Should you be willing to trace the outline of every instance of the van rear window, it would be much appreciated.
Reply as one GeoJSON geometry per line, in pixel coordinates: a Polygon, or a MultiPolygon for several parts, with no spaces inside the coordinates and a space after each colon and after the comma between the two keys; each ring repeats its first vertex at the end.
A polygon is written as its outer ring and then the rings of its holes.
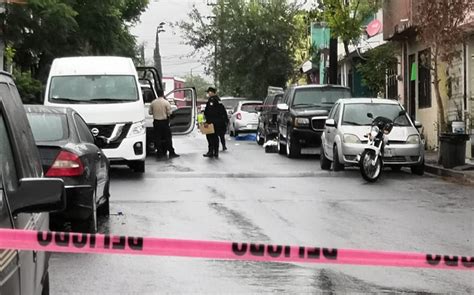
{"type": "Polygon", "coordinates": [[[80,75],[76,76],[58,76],[51,79],[49,95],[49,101],[56,103],[85,103],[89,104],[100,103],[113,103],[130,102],[139,100],[138,90],[135,77],[133,76],[111,75],[80,75]]]}

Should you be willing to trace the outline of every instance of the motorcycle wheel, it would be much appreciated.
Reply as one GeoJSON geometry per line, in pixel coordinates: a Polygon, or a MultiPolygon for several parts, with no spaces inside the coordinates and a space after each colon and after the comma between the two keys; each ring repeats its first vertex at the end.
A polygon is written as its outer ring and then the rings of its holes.
{"type": "Polygon", "coordinates": [[[380,157],[378,157],[377,161],[374,166],[372,163],[375,157],[376,156],[374,151],[372,150],[366,150],[362,153],[361,158],[359,163],[361,175],[364,179],[369,182],[376,182],[380,176],[381,175],[382,167],[382,162],[380,157]]]}

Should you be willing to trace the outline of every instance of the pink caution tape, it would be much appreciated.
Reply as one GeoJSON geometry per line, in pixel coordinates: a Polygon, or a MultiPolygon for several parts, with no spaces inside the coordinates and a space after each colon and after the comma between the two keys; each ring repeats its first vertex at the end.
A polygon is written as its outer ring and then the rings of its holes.
{"type": "Polygon", "coordinates": [[[224,242],[183,240],[139,237],[83,234],[76,233],[43,232],[20,230],[0,229],[0,249],[10,249],[73,253],[147,255],[186,257],[228,260],[239,260],[268,262],[307,263],[378,266],[422,268],[453,270],[474,270],[474,257],[468,256],[433,255],[429,254],[375,251],[312,247],[224,242]]]}

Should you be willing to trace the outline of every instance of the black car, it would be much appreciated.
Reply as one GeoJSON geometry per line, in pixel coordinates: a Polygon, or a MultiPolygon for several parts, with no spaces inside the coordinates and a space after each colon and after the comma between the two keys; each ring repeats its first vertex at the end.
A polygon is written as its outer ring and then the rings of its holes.
{"type": "Polygon", "coordinates": [[[301,153],[302,148],[319,148],[321,145],[321,136],[324,130],[326,120],[329,112],[338,99],[351,97],[351,93],[350,89],[342,86],[332,85],[307,85],[303,86],[292,86],[285,92],[282,103],[278,105],[279,112],[278,119],[278,148],[280,154],[285,154],[291,158],[298,157],[301,153]]]}
{"type": "MultiPolygon", "coordinates": [[[[64,182],[60,179],[44,178],[39,154],[20,98],[16,87],[10,75],[0,71],[0,228],[9,229],[47,231],[49,222],[48,212],[64,209],[65,205],[64,182]]],[[[24,295],[37,294],[49,294],[49,254],[45,252],[0,249],[0,294],[24,295]]]]}
{"type": "Polygon", "coordinates": [[[261,112],[259,113],[258,126],[256,140],[259,145],[263,145],[267,141],[276,137],[278,133],[278,125],[277,123],[279,111],[278,112],[277,106],[283,98],[283,93],[279,94],[272,94],[268,95],[264,102],[262,106],[257,107],[257,111],[261,112]]]}
{"type": "Polygon", "coordinates": [[[80,231],[85,224],[85,231],[96,233],[98,214],[109,215],[109,186],[110,182],[109,175],[109,162],[102,150],[96,145],[96,141],[85,122],[79,114],[70,108],[61,108],[33,105],[27,105],[25,109],[41,156],[42,166],[46,176],[63,179],[66,187],[67,209],[52,216],[52,225],[56,224],[65,219],[74,221],[73,225],[79,225],[80,231]]]}

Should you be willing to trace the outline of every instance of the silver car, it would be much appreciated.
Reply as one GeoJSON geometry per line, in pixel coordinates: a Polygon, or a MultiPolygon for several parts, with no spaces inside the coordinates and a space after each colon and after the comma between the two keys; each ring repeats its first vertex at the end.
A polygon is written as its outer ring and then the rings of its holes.
{"type": "Polygon", "coordinates": [[[256,133],[258,126],[258,118],[259,114],[256,108],[262,105],[262,101],[241,101],[235,108],[230,118],[229,125],[229,132],[231,136],[237,136],[241,133],[256,133]]]}
{"type": "Polygon", "coordinates": [[[384,155],[384,164],[391,166],[393,170],[400,170],[402,166],[410,166],[413,174],[423,174],[424,168],[424,145],[418,129],[422,127],[420,123],[412,121],[398,102],[386,99],[355,98],[351,99],[340,99],[333,107],[327,119],[325,129],[322,135],[321,156],[321,169],[329,170],[332,162],[334,171],[342,170],[345,166],[358,165],[357,156],[363,152],[367,140],[364,136],[370,132],[371,119],[367,116],[370,112],[374,118],[382,116],[393,120],[394,124],[393,130],[388,136],[388,144],[385,148],[384,155]]]}

